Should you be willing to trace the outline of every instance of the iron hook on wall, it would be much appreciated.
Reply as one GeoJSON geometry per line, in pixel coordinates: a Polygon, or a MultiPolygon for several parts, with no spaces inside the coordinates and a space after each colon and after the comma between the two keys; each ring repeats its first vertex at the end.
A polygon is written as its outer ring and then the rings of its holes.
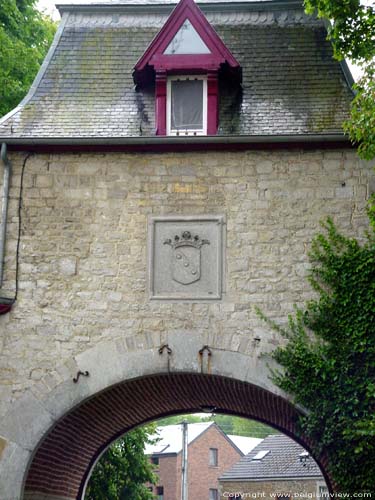
{"type": "Polygon", "coordinates": [[[170,348],[168,344],[163,344],[158,350],[158,351],[161,356],[166,349],[168,355],[167,360],[167,368],[169,374],[170,372],[170,357],[172,353],[172,349],[170,348]]]}
{"type": "Polygon", "coordinates": [[[79,371],[78,370],[77,375],[74,379],[73,377],[73,382],[76,383],[79,381],[80,376],[88,377],[89,376],[89,372],[87,371],[79,371]]]}
{"type": "Polygon", "coordinates": [[[206,373],[210,374],[211,370],[211,360],[212,352],[209,346],[205,345],[199,350],[199,354],[201,366],[201,373],[204,373],[204,354],[207,353],[207,360],[206,373]]]}
{"type": "Polygon", "coordinates": [[[163,354],[164,350],[167,350],[167,354],[169,355],[172,354],[172,350],[169,346],[168,344],[165,344],[161,346],[158,351],[160,355],[163,354]]]}

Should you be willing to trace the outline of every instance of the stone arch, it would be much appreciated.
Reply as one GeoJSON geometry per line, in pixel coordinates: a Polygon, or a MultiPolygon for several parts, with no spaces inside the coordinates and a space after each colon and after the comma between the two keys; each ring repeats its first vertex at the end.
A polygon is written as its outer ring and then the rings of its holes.
{"type": "MultiPolygon", "coordinates": [[[[50,432],[37,450],[30,467],[25,486],[25,498],[32,498],[32,494],[46,495],[46,499],[58,498],[71,500],[81,498],[86,479],[97,458],[110,443],[132,427],[165,415],[182,412],[198,412],[204,406],[215,407],[219,411],[256,419],[272,425],[292,437],[296,439],[295,424],[298,413],[294,407],[283,398],[252,384],[216,375],[193,373],[167,373],[139,378],[117,385],[91,399],[64,417],[50,432]]],[[[305,440],[298,439],[305,447],[310,448],[311,443],[305,440]]]]}
{"type": "MultiPolygon", "coordinates": [[[[313,443],[297,437],[295,426],[299,411],[270,380],[267,357],[256,355],[255,351],[247,354],[213,345],[202,352],[202,340],[196,332],[169,332],[165,340],[171,350],[170,355],[165,348],[160,355],[160,338],[148,339],[136,336],[100,344],[77,356],[43,381],[45,386],[49,385],[49,390],[26,394],[3,419],[0,432],[8,441],[8,452],[3,458],[3,470],[7,472],[3,500],[29,499],[48,500],[68,500],[79,499],[89,472],[97,457],[115,439],[133,427],[165,415],[200,410],[202,406],[213,406],[221,411],[259,420],[275,427],[301,443],[309,451],[313,443]],[[78,384],[72,381],[79,371],[89,371],[90,377],[80,377],[78,384]],[[29,430],[25,442],[25,429],[29,430]]],[[[328,484],[333,486],[326,471],[327,459],[317,460],[328,484]]]]}

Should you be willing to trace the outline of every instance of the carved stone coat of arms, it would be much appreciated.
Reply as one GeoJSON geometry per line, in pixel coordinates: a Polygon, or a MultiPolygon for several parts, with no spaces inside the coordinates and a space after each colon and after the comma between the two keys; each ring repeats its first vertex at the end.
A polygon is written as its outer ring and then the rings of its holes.
{"type": "Polygon", "coordinates": [[[148,253],[149,263],[148,267],[149,299],[154,300],[166,300],[209,301],[222,299],[223,287],[225,240],[225,217],[221,215],[176,215],[148,216],[148,253]]]}
{"type": "Polygon", "coordinates": [[[171,270],[173,280],[183,285],[189,285],[199,280],[201,276],[201,247],[206,244],[209,244],[209,241],[205,239],[201,239],[198,235],[193,236],[190,231],[183,231],[181,236],[175,235],[174,239],[165,239],[164,244],[170,245],[172,249],[171,258],[171,270]]]}

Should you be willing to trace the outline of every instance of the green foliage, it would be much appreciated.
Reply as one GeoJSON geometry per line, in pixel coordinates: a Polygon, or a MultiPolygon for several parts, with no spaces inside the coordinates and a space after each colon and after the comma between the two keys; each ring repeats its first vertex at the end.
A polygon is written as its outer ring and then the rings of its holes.
{"type": "Polygon", "coordinates": [[[240,435],[242,434],[237,434],[234,429],[236,424],[237,417],[231,415],[217,414],[213,414],[215,415],[208,416],[205,420],[213,421],[227,434],[231,434],[240,435]]]}
{"type": "Polygon", "coordinates": [[[310,281],[319,298],[308,303],[305,310],[298,310],[290,317],[287,329],[279,329],[288,340],[286,346],[277,349],[273,356],[284,369],[273,374],[275,383],[293,396],[296,403],[307,409],[307,415],[300,419],[300,431],[314,439],[320,446],[316,453],[327,452],[330,458],[330,469],[341,490],[352,493],[367,490],[375,493],[375,314],[375,232],[370,233],[365,244],[361,246],[355,239],[346,238],[340,234],[330,219],[324,225],[325,233],[315,237],[310,256],[312,264],[310,281]]]}
{"type": "Polygon", "coordinates": [[[256,421],[237,417],[236,417],[234,424],[233,434],[236,435],[252,437],[260,438],[264,438],[271,434],[278,434],[278,431],[266,425],[256,421]]]}
{"type": "Polygon", "coordinates": [[[189,423],[196,423],[205,421],[200,415],[194,414],[186,414],[182,415],[175,415],[167,417],[161,419],[156,422],[157,426],[161,426],[174,425],[180,424],[184,421],[187,421],[189,423]]]}
{"type": "Polygon", "coordinates": [[[148,425],[131,431],[111,445],[108,450],[104,453],[96,465],[90,478],[85,496],[85,500],[153,500],[153,496],[144,483],[150,483],[155,484],[156,478],[153,472],[153,467],[148,458],[144,453],[145,444],[155,442],[151,440],[150,435],[155,432],[155,425],[148,425]]]}
{"type": "Polygon", "coordinates": [[[278,431],[266,425],[256,421],[231,415],[220,414],[216,414],[204,416],[197,414],[189,414],[185,415],[178,415],[164,418],[156,422],[158,426],[164,426],[168,425],[179,424],[185,419],[188,423],[206,422],[210,422],[214,421],[223,431],[225,434],[229,434],[242,436],[263,438],[271,434],[277,434],[278,431]]]}
{"type": "Polygon", "coordinates": [[[329,32],[329,36],[332,40],[337,58],[347,57],[353,60],[357,60],[364,59],[369,60],[374,54],[375,12],[373,7],[369,6],[361,5],[360,0],[306,0],[304,2],[307,13],[312,14],[317,13],[319,17],[324,18],[330,21],[329,32]]]}
{"type": "Polygon", "coordinates": [[[363,68],[364,75],[355,86],[356,96],[352,104],[352,114],[351,118],[344,127],[353,142],[359,144],[359,154],[361,158],[368,160],[375,158],[375,84],[374,77],[375,65],[374,61],[375,55],[375,7],[362,5],[359,0],[305,0],[304,4],[307,12],[311,14],[317,13],[317,15],[329,21],[328,35],[333,44],[335,55],[338,59],[348,58],[363,68]]]}
{"type": "Polygon", "coordinates": [[[55,23],[48,17],[40,13],[35,6],[37,0],[2,0],[0,10],[0,117],[16,106],[28,91],[53,38],[56,28],[55,23]]]}
{"type": "MultiPolygon", "coordinates": [[[[354,87],[357,93],[352,103],[351,112],[351,120],[344,125],[344,129],[350,136],[353,141],[359,144],[358,151],[361,158],[368,160],[375,158],[375,63],[373,62],[368,64],[363,76],[354,87]]],[[[374,44],[375,47],[375,39],[374,44]]]]}
{"type": "Polygon", "coordinates": [[[218,414],[213,416],[213,419],[220,428],[227,434],[237,435],[242,436],[250,437],[263,438],[271,434],[277,434],[278,432],[274,429],[268,426],[257,421],[239,417],[227,415],[222,415],[218,414]]]}

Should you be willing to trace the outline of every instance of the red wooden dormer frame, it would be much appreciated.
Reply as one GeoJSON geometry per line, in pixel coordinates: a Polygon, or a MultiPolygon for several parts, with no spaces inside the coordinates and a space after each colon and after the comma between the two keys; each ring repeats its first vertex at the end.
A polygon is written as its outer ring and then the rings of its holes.
{"type": "Polygon", "coordinates": [[[232,70],[239,70],[240,65],[223,42],[194,1],[195,0],[181,0],[175,8],[162,28],[137,63],[134,69],[134,78],[136,82],[141,83],[148,79],[149,74],[155,75],[156,135],[166,135],[166,119],[167,77],[173,74],[202,74],[207,76],[207,135],[213,135],[217,134],[218,118],[218,72],[221,66],[227,64],[232,70]],[[210,54],[164,54],[165,51],[186,20],[190,22],[209,50],[210,54]]]}

